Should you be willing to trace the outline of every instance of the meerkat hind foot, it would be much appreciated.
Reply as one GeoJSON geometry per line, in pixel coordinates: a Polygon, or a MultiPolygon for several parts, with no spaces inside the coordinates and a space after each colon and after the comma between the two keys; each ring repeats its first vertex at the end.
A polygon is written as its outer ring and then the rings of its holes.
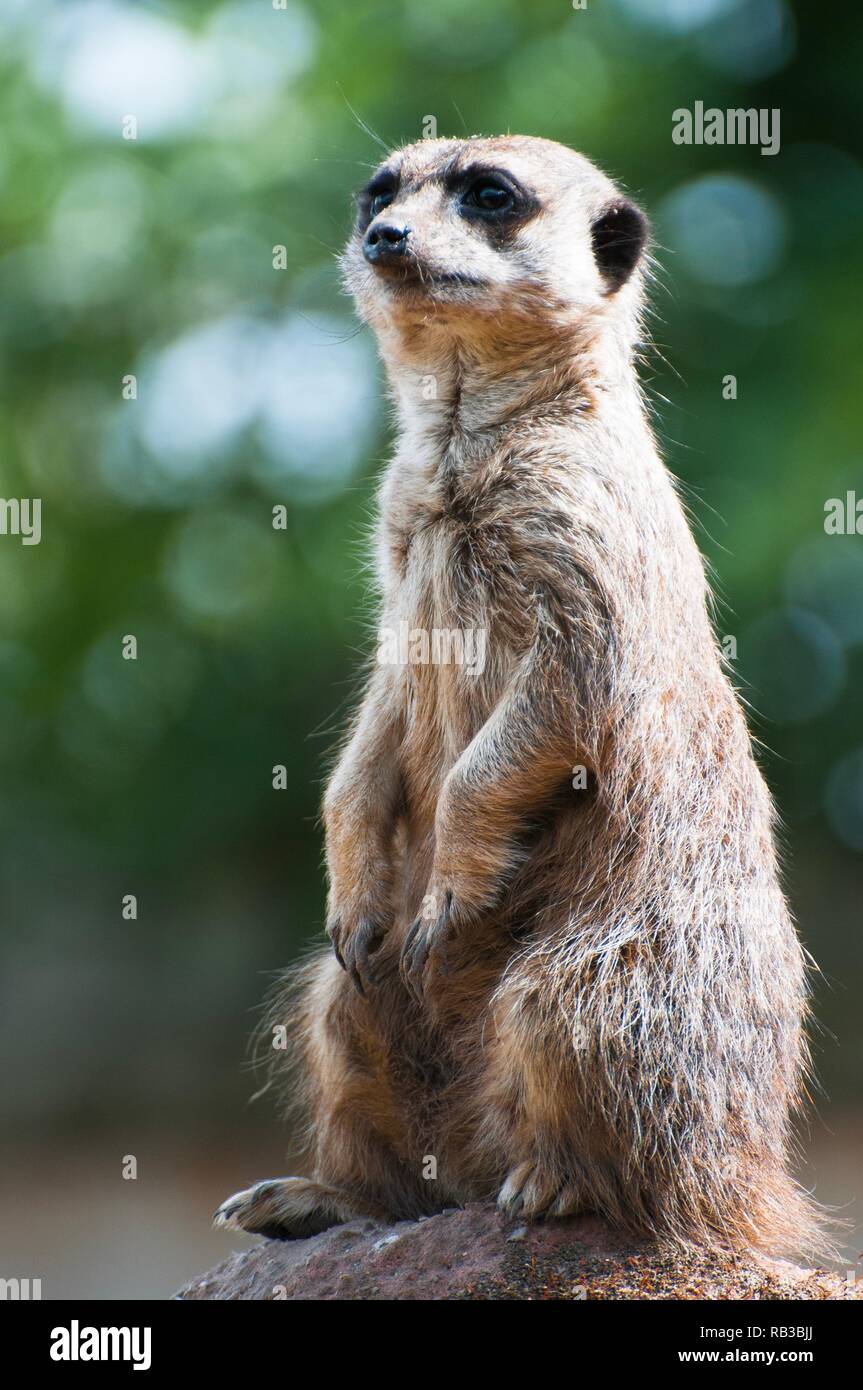
{"type": "Polygon", "coordinates": [[[365,1210],[342,1191],[302,1177],[263,1180],[235,1194],[222,1203],[214,1215],[214,1225],[277,1239],[299,1239],[311,1236],[348,1221],[375,1215],[371,1211],[365,1210]]]}
{"type": "Polygon", "coordinates": [[[510,1219],[537,1220],[544,1218],[563,1217],[580,1214],[586,1209],[575,1186],[532,1161],[526,1161],[513,1168],[509,1173],[500,1191],[497,1204],[502,1214],[510,1219]]]}

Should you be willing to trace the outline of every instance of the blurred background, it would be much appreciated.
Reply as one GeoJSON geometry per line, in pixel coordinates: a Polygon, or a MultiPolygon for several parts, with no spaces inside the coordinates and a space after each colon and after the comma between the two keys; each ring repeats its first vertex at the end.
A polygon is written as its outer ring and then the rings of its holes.
{"type": "Polygon", "coordinates": [[[851,3],[819,9],[778,0],[558,0],[242,0],[166,3],[0,0],[0,493],[42,499],[41,544],[0,535],[0,973],[3,981],[0,1275],[43,1279],[43,1298],[161,1297],[244,1241],[208,1229],[217,1202],[252,1179],[285,1171],[288,1139],[267,1096],[255,1104],[245,1046],[270,977],[322,932],[324,895],[317,811],[325,760],[353,698],[370,615],[363,542],[389,429],[373,347],[340,291],[334,257],[352,222],[351,195],[387,146],[420,137],[428,116],[442,135],[512,130],[570,142],[619,178],[652,214],[661,263],[647,375],[663,450],[682,485],[719,594],[718,631],[737,643],[736,669],[783,819],[788,887],[804,940],[818,962],[815,1102],[801,1174],[848,1217],[847,1266],[861,1248],[863,893],[863,536],[824,534],[825,502],[863,489],[859,360],[863,222],[859,79],[863,29],[851,3]],[[781,151],[673,144],[672,111],[704,105],[781,109],[781,151]],[[137,637],[138,660],[121,659],[124,636],[137,637]],[[287,789],[272,789],[273,765],[287,766],[287,789]],[[137,919],[122,915],[126,894],[137,896],[137,919]],[[726,376],[737,377],[737,399],[722,398],[726,376]],[[123,1179],[125,1157],[137,1159],[137,1179],[123,1179]]]}

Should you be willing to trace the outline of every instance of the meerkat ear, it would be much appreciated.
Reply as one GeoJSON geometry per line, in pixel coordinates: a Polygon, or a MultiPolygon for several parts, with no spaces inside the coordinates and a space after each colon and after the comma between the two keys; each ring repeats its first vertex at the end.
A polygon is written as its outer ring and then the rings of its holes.
{"type": "Polygon", "coordinates": [[[625,200],[619,200],[606,207],[593,223],[591,229],[593,251],[599,269],[606,283],[608,293],[614,293],[626,282],[638,262],[647,240],[648,226],[646,217],[634,204],[625,200]]]}

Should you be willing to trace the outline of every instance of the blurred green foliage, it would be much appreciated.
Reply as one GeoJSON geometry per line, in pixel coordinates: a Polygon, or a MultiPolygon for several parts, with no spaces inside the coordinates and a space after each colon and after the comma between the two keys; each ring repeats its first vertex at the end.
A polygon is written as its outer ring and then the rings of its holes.
{"type": "Polygon", "coordinates": [[[719,633],[737,638],[737,669],[784,821],[790,888],[806,942],[821,964],[819,1068],[835,1105],[852,1104],[861,1076],[860,852],[863,848],[863,537],[824,535],[824,502],[862,485],[859,366],[863,176],[857,147],[862,27],[852,5],[791,7],[785,0],[590,0],[583,11],[562,0],[359,0],[166,4],[0,3],[0,472],[3,497],[42,497],[41,544],[0,535],[0,887],[4,909],[4,1087],[19,1134],[129,1120],[205,1128],[237,1113],[251,1086],[239,1064],[265,980],[321,931],[323,896],[317,809],[325,761],[352,697],[372,615],[364,542],[389,428],[372,347],[340,292],[335,257],[352,221],[350,195],[386,146],[419,137],[430,114],[443,134],[515,130],[570,142],[621,179],[652,214],[659,265],[647,377],[665,457],[680,480],[717,588],[719,633]],[[700,100],[711,106],[780,109],[782,151],[672,144],[672,112],[700,100]],[[121,660],[123,635],[138,637],[138,661],[121,660]],[[122,920],[121,898],[137,894],[138,921],[122,920]],[[289,768],[288,790],[271,789],[276,763],[289,768]],[[725,375],[737,376],[737,400],[722,399],[725,375]],[[275,505],[287,507],[286,529],[272,527],[275,505]]]}

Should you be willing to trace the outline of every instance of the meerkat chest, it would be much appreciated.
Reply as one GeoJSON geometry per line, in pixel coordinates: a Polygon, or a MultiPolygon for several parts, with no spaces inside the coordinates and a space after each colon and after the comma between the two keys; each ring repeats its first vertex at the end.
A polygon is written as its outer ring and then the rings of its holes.
{"type": "Polygon", "coordinates": [[[525,545],[520,515],[530,502],[530,482],[518,472],[519,462],[499,447],[466,459],[403,448],[394,461],[383,490],[379,538],[389,657],[406,669],[411,726],[417,737],[430,741],[439,729],[450,749],[457,752],[477,731],[501,697],[521,659],[533,644],[537,619],[535,576],[531,572],[531,545],[525,545]]]}
{"type": "Polygon", "coordinates": [[[409,738],[428,750],[438,747],[443,765],[455,758],[483,724],[504,692],[525,645],[525,629],[532,615],[524,587],[515,575],[505,536],[479,508],[469,519],[454,511],[432,508],[412,518],[412,524],[395,541],[401,559],[391,583],[387,611],[390,659],[405,669],[409,701],[409,738]]]}
{"type": "Polygon", "coordinates": [[[493,578],[471,553],[456,529],[445,516],[420,527],[411,535],[395,596],[395,607],[400,623],[409,630],[417,665],[484,667],[490,636],[498,634],[493,578]]]}
{"type": "Polygon", "coordinates": [[[464,459],[454,447],[438,456],[431,454],[396,459],[384,493],[382,513],[388,577],[404,615],[422,624],[462,628],[485,627],[496,640],[518,639],[519,619],[533,590],[528,548],[519,542],[520,512],[533,506],[532,488],[519,461],[507,448],[490,446],[464,459]]]}

